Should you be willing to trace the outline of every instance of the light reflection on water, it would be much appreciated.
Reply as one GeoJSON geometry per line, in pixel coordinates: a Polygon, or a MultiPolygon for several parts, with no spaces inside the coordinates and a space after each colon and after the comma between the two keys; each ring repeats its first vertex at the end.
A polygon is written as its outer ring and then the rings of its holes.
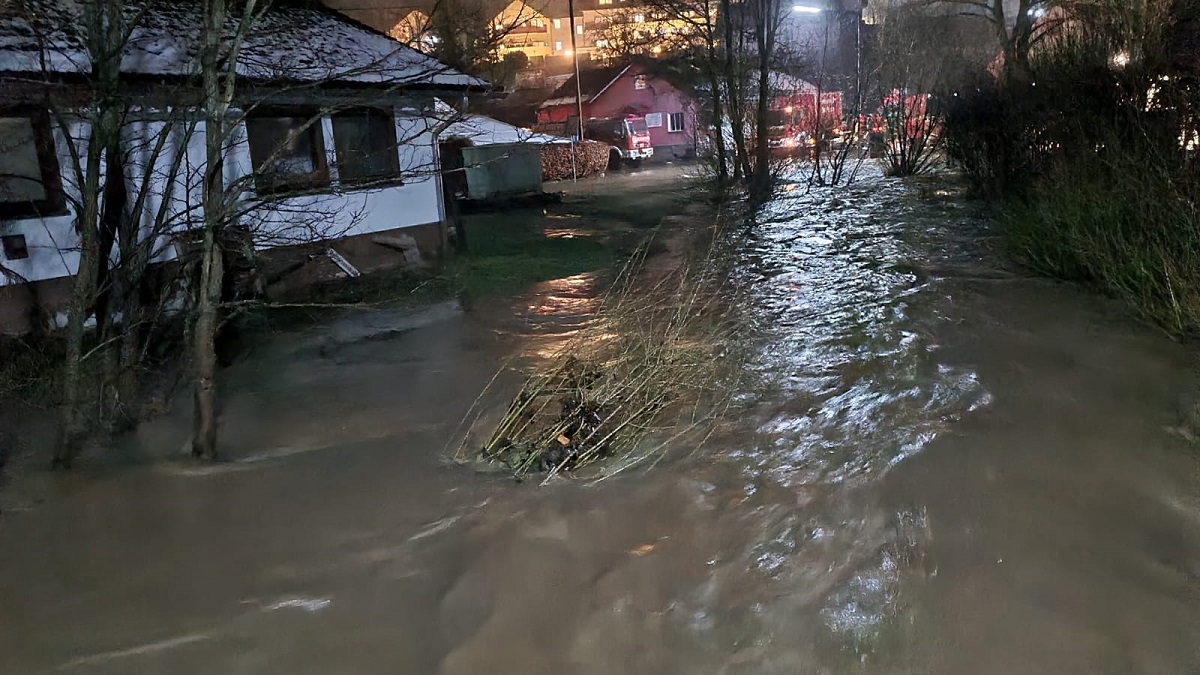
{"type": "Polygon", "coordinates": [[[769,203],[761,223],[742,244],[742,257],[750,263],[742,272],[749,287],[763,342],[751,365],[762,388],[773,392],[759,427],[759,445],[738,452],[751,474],[765,474],[782,483],[838,482],[871,476],[914,454],[935,437],[946,421],[987,403],[989,396],[973,372],[939,363],[929,315],[912,305],[930,291],[928,283],[897,269],[930,257],[924,242],[900,235],[895,221],[875,218],[874,214],[889,213],[903,220],[915,206],[894,183],[866,181],[839,196],[816,194],[769,203]]]}
{"type": "Polygon", "coordinates": [[[909,189],[894,182],[869,179],[851,188],[834,191],[790,192],[765,206],[756,225],[739,244],[740,280],[749,290],[750,312],[759,337],[750,365],[755,381],[739,399],[752,413],[754,430],[724,456],[747,480],[746,499],[769,485],[774,495],[795,493],[795,504],[760,514],[758,538],[747,546],[741,565],[772,580],[765,595],[756,588],[737,601],[751,604],[741,610],[773,646],[760,650],[761,660],[744,655],[764,671],[787,662],[787,653],[808,660],[825,645],[834,645],[866,659],[905,612],[904,577],[929,574],[921,550],[931,531],[922,512],[899,513],[889,520],[862,516],[866,505],[836,506],[842,492],[876,482],[893,467],[920,452],[960,416],[989,404],[991,397],[975,372],[963,366],[941,362],[934,330],[939,319],[935,286],[913,269],[938,263],[939,250],[912,221],[928,215],[929,207],[912,198],[909,189]],[[813,620],[822,624],[827,637],[813,634],[780,650],[784,635],[813,620]]]}

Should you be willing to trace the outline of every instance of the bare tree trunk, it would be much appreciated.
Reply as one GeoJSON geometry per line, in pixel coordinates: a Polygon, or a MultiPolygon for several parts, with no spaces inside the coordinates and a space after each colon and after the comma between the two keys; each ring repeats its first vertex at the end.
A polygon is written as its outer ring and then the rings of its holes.
{"type": "Polygon", "coordinates": [[[756,142],[754,150],[755,160],[754,173],[752,178],[754,190],[761,195],[769,188],[771,178],[770,165],[770,148],[767,141],[769,134],[769,115],[771,90],[770,83],[771,68],[773,61],[776,28],[779,20],[776,0],[756,0],[755,33],[757,52],[757,88],[758,92],[755,121],[755,134],[756,142]]]}
{"type": "Polygon", "coordinates": [[[216,408],[217,404],[215,339],[219,328],[221,295],[224,279],[223,232],[236,210],[229,200],[224,179],[225,146],[229,125],[228,114],[232,106],[237,81],[236,66],[240,47],[250,30],[259,11],[267,2],[247,0],[238,3],[239,17],[233,34],[225,35],[229,0],[204,0],[205,21],[200,48],[200,59],[203,87],[203,113],[206,154],[202,192],[203,228],[199,279],[196,289],[193,335],[194,399],[193,455],[214,460],[217,456],[216,408]]]}
{"type": "Polygon", "coordinates": [[[706,42],[708,61],[707,65],[709,80],[709,85],[712,92],[712,121],[716,131],[714,140],[716,151],[717,175],[718,188],[723,191],[727,187],[729,177],[727,151],[724,134],[724,115],[722,107],[721,85],[719,75],[718,57],[715,36],[710,29],[706,34],[706,42]]]}
{"type": "Polygon", "coordinates": [[[217,394],[215,381],[217,361],[215,351],[215,340],[219,318],[218,312],[223,274],[223,258],[215,227],[206,226],[200,266],[201,270],[197,296],[196,317],[194,331],[194,353],[195,383],[193,456],[215,459],[217,455],[216,405],[217,394]]]}
{"type": "MultiPolygon", "coordinates": [[[[206,21],[203,33],[200,54],[203,83],[203,111],[206,148],[205,170],[202,189],[203,227],[199,280],[195,290],[195,317],[193,329],[194,409],[192,452],[194,456],[215,459],[217,454],[216,411],[216,367],[215,340],[218,323],[218,308],[223,277],[223,262],[220,249],[220,232],[225,214],[224,149],[226,118],[232,96],[232,88],[223,82],[221,44],[226,18],[226,0],[207,0],[204,4],[206,21]]],[[[224,77],[235,77],[232,72],[224,77]]]]}
{"type": "Polygon", "coordinates": [[[742,84],[736,63],[735,56],[742,53],[741,45],[740,28],[735,31],[734,20],[730,0],[721,0],[721,15],[724,19],[725,63],[724,74],[728,105],[728,111],[735,148],[733,179],[738,180],[751,173],[746,143],[744,102],[739,94],[742,84]],[[735,42],[735,33],[738,38],[735,42]]]}
{"type": "Polygon", "coordinates": [[[76,229],[80,239],[80,262],[75,276],[68,312],[65,357],[62,374],[63,403],[60,433],[52,463],[52,468],[69,468],[79,451],[87,432],[85,408],[87,404],[84,388],[85,325],[94,308],[96,278],[100,259],[97,235],[103,205],[100,184],[101,167],[114,135],[119,134],[121,118],[117,107],[120,57],[123,44],[122,3],[118,0],[101,0],[99,6],[91,8],[88,48],[92,60],[95,91],[90,112],[91,127],[82,175],[81,194],[81,211],[77,217],[76,229]]]}
{"type": "Polygon", "coordinates": [[[83,210],[76,225],[80,238],[80,262],[74,281],[68,312],[68,322],[66,330],[66,346],[62,377],[62,426],[51,468],[69,468],[79,451],[87,431],[85,409],[86,404],[83,386],[83,368],[85,324],[93,306],[95,277],[98,260],[95,223],[98,217],[99,205],[98,179],[101,149],[88,146],[87,177],[83,192],[83,210]]]}

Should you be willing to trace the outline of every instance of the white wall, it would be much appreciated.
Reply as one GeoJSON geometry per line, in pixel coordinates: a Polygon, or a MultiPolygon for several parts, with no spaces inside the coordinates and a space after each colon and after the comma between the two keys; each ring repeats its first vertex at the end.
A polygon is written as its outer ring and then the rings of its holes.
{"type": "MultiPolygon", "coordinates": [[[[405,177],[402,185],[342,191],[338,183],[331,123],[325,118],[321,126],[330,170],[331,186],[322,192],[272,201],[248,214],[244,221],[252,229],[257,247],[265,248],[422,225],[441,220],[441,191],[435,147],[428,120],[398,113],[396,121],[401,170],[405,177]]],[[[154,148],[167,123],[151,120],[130,125],[127,147],[133,149],[128,168],[131,201],[144,192],[144,203],[141,213],[143,238],[156,230],[161,206],[166,199],[167,228],[177,234],[202,221],[200,193],[205,153],[203,128],[178,121],[170,126],[170,137],[153,163],[154,148]]],[[[79,269],[78,238],[74,231],[75,208],[80,192],[68,143],[74,143],[81,158],[86,156],[87,126],[77,121],[70,125],[73,142],[56,129],[55,138],[69,213],[61,216],[0,221],[4,233],[25,235],[29,257],[19,260],[0,259],[1,265],[31,282],[72,275],[79,269]]],[[[231,184],[250,174],[251,161],[243,127],[239,127],[226,158],[226,174],[231,184]]],[[[176,255],[169,236],[160,236],[155,244],[156,261],[169,260],[176,255]]],[[[0,275],[0,285],[15,283],[0,275]]]]}

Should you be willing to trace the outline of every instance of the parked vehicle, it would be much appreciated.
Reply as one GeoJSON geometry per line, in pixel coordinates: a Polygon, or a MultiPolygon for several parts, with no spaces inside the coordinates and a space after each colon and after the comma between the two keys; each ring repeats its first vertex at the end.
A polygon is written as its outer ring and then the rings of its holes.
{"type": "Polygon", "coordinates": [[[768,144],[773,153],[786,155],[811,154],[819,146],[824,150],[840,138],[842,131],[842,92],[825,92],[820,95],[818,108],[818,97],[815,91],[803,91],[795,94],[776,96],[768,113],[769,119],[768,144]]]}
{"type": "Polygon", "coordinates": [[[610,154],[610,169],[615,169],[625,163],[632,167],[638,167],[643,159],[651,157],[654,151],[644,116],[630,114],[620,118],[590,119],[585,124],[585,134],[587,139],[609,143],[613,148],[610,154]]]}

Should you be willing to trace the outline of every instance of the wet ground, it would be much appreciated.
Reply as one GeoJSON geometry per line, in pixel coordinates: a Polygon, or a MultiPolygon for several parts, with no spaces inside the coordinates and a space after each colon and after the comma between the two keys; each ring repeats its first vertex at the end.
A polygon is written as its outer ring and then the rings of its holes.
{"type": "MultiPolygon", "coordinates": [[[[982,216],[946,181],[893,182],[869,176],[853,188],[827,194],[785,189],[756,225],[739,234],[740,279],[748,286],[753,378],[738,399],[737,426],[698,453],[680,447],[669,464],[591,486],[564,480],[541,488],[446,464],[442,454],[465,410],[507,356],[538,357],[585,319],[596,289],[587,274],[541,285],[523,299],[357,314],[270,342],[225,372],[222,428],[230,462],[208,467],[175,460],[96,468],[51,484],[40,505],[0,516],[0,673],[1197,673],[1200,666],[1200,458],[1171,429],[1198,385],[1196,352],[1129,320],[1119,307],[1070,287],[1024,276],[993,251],[982,216]]],[[[655,209],[677,208],[677,184],[669,169],[581,184],[546,216],[549,228],[568,229],[587,219],[649,218],[655,209]]],[[[129,456],[170,455],[184,446],[185,409],[123,441],[129,456]]]]}

